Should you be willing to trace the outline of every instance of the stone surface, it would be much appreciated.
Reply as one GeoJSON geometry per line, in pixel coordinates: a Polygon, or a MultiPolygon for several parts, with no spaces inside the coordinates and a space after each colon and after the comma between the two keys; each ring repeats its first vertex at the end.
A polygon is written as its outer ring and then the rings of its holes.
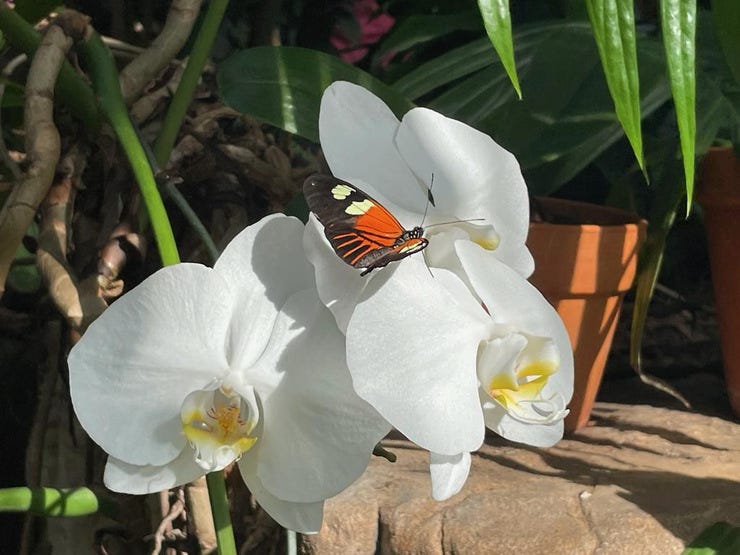
{"type": "Polygon", "coordinates": [[[395,465],[375,457],[363,477],[345,492],[326,503],[324,526],[319,535],[302,538],[302,552],[321,554],[388,554],[507,553],[546,554],[680,554],[685,544],[710,524],[722,520],[740,526],[740,426],[730,419],[677,410],[641,405],[598,403],[593,415],[593,425],[564,439],[553,448],[541,449],[515,445],[491,435],[482,449],[474,454],[470,476],[462,492],[444,502],[434,502],[430,496],[427,453],[400,437],[385,439],[384,446],[399,456],[395,465]]]}

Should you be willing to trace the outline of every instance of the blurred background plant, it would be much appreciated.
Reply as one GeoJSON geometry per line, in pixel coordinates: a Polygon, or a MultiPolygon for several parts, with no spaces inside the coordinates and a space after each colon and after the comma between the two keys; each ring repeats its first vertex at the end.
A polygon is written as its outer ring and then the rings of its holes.
{"type": "MultiPolygon", "coordinates": [[[[641,373],[640,354],[648,308],[662,264],[662,291],[693,319],[711,300],[699,209],[690,204],[694,159],[718,141],[737,145],[740,135],[740,3],[733,0],[700,1],[696,10],[695,132],[693,136],[692,19],[672,20],[660,11],[691,14],[696,4],[690,0],[581,1],[567,0],[461,3],[456,0],[278,0],[233,2],[227,8],[210,53],[216,67],[207,65],[181,118],[166,124],[168,107],[184,73],[184,63],[205,20],[199,1],[188,3],[193,27],[176,20],[182,43],[161,56],[150,79],[146,77],[154,65],[128,72],[124,69],[158,38],[170,32],[168,20],[183,2],[159,0],[105,3],[85,1],[63,3],[88,15],[116,59],[126,103],[144,147],[153,144],[149,156],[183,260],[209,262],[237,231],[268,213],[281,210],[306,217],[299,191],[304,177],[324,167],[317,144],[318,109],[322,90],[336,78],[357,82],[381,96],[399,116],[415,104],[429,107],[485,131],[519,158],[531,195],[549,195],[617,206],[639,213],[650,222],[648,241],[644,249],[633,310],[631,365],[641,373]],[[686,79],[672,92],[665,47],[666,34],[673,36],[668,48],[686,79]],[[175,143],[170,156],[161,144],[164,128],[175,143]],[[128,92],[123,78],[145,80],[128,92]],[[634,13],[634,31],[626,12],[634,13]],[[634,60],[629,45],[634,34],[634,60]]],[[[112,133],[100,124],[106,117],[88,85],[70,66],[62,70],[54,116],[74,184],[66,201],[66,236],[60,257],[77,283],[92,278],[96,296],[110,302],[161,264],[157,249],[145,248],[152,235],[142,200],[112,133]]],[[[43,208],[16,252],[0,304],[0,348],[6,428],[2,485],[28,483],[29,471],[16,460],[25,448],[33,476],[48,478],[55,463],[41,456],[50,440],[60,442],[74,426],[63,404],[52,410],[65,389],[58,370],[81,325],[63,312],[34,263],[48,243],[51,217],[43,208]]],[[[22,0],[0,7],[3,52],[2,137],[5,143],[0,201],[5,207],[12,188],[29,165],[23,145],[25,68],[20,52],[32,53],[40,37],[29,25],[45,31],[50,11],[61,7],[59,0],[22,0]]],[[[268,518],[245,502],[241,514],[251,515],[242,540],[259,549],[275,537],[268,518]]],[[[179,503],[178,495],[161,500],[166,510],[179,503]]],[[[33,527],[26,522],[23,541],[28,542],[33,527]]],[[[150,509],[154,521],[161,522],[160,509],[150,509]]]]}

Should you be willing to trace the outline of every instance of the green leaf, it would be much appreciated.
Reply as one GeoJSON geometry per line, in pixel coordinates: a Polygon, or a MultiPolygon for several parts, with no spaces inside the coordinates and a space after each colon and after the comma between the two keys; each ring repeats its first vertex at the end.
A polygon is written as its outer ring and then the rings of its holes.
{"type": "Polygon", "coordinates": [[[488,55],[490,51],[490,43],[488,39],[483,38],[464,45],[425,63],[398,80],[393,85],[393,89],[414,101],[429,92],[448,84],[458,79],[474,73],[495,63],[495,60],[488,55]]]}
{"type": "Polygon", "coordinates": [[[701,10],[697,12],[696,49],[696,76],[697,80],[696,101],[696,152],[697,156],[703,155],[708,148],[719,141],[733,140],[733,137],[740,137],[740,82],[735,80],[718,40],[712,12],[701,10]]]}
{"type": "Polygon", "coordinates": [[[690,207],[694,185],[695,146],[696,128],[695,98],[696,92],[695,61],[696,0],[662,0],[660,3],[663,38],[667,61],[670,83],[675,106],[684,166],[685,187],[687,196],[686,209],[687,214],[690,207]]]}
{"type": "Polygon", "coordinates": [[[2,100],[2,108],[14,108],[23,107],[25,98],[24,97],[25,91],[23,86],[14,81],[13,81],[6,77],[0,77],[0,81],[5,87],[5,91],[2,100]]]}
{"type": "Polygon", "coordinates": [[[644,165],[641,128],[640,102],[633,3],[627,0],[587,0],[587,7],[608,87],[613,100],[617,116],[632,147],[639,165],[644,170],[644,165]]]}
{"type": "Polygon", "coordinates": [[[384,100],[399,118],[414,106],[408,99],[369,74],[330,55],[308,49],[288,47],[258,47],[235,53],[219,65],[217,78],[220,94],[227,104],[239,111],[250,114],[287,131],[318,142],[318,117],[321,97],[324,91],[332,82],[340,80],[349,81],[363,86],[384,100]]]}
{"type": "Polygon", "coordinates": [[[644,376],[641,363],[641,349],[648,310],[662,265],[667,237],[673,225],[685,191],[680,182],[681,165],[676,155],[679,147],[675,132],[675,127],[657,129],[648,144],[652,145],[647,156],[656,161],[652,165],[652,190],[655,197],[651,199],[648,217],[649,224],[646,242],[639,256],[638,273],[636,279],[635,301],[630,332],[630,363],[640,377],[644,376]]]}
{"type": "Polygon", "coordinates": [[[518,96],[521,100],[522,95],[517,72],[514,54],[511,19],[508,0],[477,0],[488,36],[497,53],[518,96]]]}
{"type": "MultiPolygon", "coordinates": [[[[436,89],[445,87],[465,77],[472,76],[483,69],[492,68],[496,75],[500,72],[506,80],[507,76],[500,59],[489,56],[490,42],[486,37],[466,44],[421,65],[393,84],[394,89],[414,100],[436,89]]],[[[574,24],[557,22],[547,22],[533,25],[517,31],[514,41],[516,56],[519,60],[520,73],[531,57],[548,37],[550,33],[557,33],[574,24]]],[[[508,91],[498,91],[505,81],[496,81],[497,94],[504,94],[508,95],[508,91]]],[[[582,24],[576,22],[575,27],[584,28],[582,24]]]]}
{"type": "Polygon", "coordinates": [[[681,555],[734,555],[740,552],[740,527],[734,526],[724,522],[718,522],[706,529],[689,544],[681,555]]]}
{"type": "Polygon", "coordinates": [[[380,59],[389,51],[400,52],[460,30],[475,31],[483,28],[479,13],[475,11],[464,12],[446,15],[412,15],[402,21],[394,27],[390,34],[386,37],[375,55],[375,59],[380,59]]]}
{"type": "Polygon", "coordinates": [[[59,0],[17,0],[15,3],[15,11],[28,22],[34,24],[46,16],[63,3],[59,0]]]}
{"type": "MultiPolygon", "coordinates": [[[[529,91],[537,91],[518,101],[509,87],[502,86],[507,77],[500,63],[491,64],[448,86],[443,94],[430,101],[429,106],[447,115],[461,120],[489,134],[503,146],[515,154],[526,173],[528,185],[532,194],[549,194],[574,176],[612,144],[623,136],[624,132],[614,112],[590,26],[587,22],[560,22],[536,25],[514,35],[522,86],[529,91]]],[[[648,37],[639,39],[640,75],[642,82],[641,112],[644,118],[671,98],[665,74],[661,41],[648,37]]]]}
{"type": "MultiPolygon", "coordinates": [[[[79,118],[92,130],[97,130],[100,125],[100,116],[94,94],[91,89],[66,60],[60,71],[55,90],[61,101],[71,108],[75,116],[79,118]]],[[[34,54],[41,41],[41,35],[29,24],[12,9],[4,3],[0,3],[0,28],[3,34],[3,38],[30,57],[34,54]]]]}
{"type": "Polygon", "coordinates": [[[740,84],[740,31],[740,2],[737,0],[712,0],[712,12],[714,25],[717,37],[725,57],[726,62],[732,72],[736,83],[740,84]]]}
{"type": "Polygon", "coordinates": [[[640,259],[635,288],[635,296],[630,335],[630,364],[640,376],[642,373],[641,350],[648,310],[662,265],[667,237],[675,219],[680,199],[670,207],[663,221],[649,228],[645,244],[640,253],[640,259]]]}

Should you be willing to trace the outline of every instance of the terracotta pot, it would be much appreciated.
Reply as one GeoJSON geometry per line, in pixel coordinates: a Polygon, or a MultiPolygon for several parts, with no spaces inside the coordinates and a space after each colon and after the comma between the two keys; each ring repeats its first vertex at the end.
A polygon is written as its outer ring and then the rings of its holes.
{"type": "Polygon", "coordinates": [[[574,353],[575,377],[574,394],[569,406],[570,412],[565,421],[566,430],[573,431],[587,424],[600,384],[620,312],[624,295],[632,286],[636,274],[638,253],[645,236],[647,223],[635,215],[620,210],[602,206],[551,198],[537,198],[532,202],[545,221],[531,223],[527,242],[535,261],[535,271],[530,280],[557,310],[568,331],[574,353]]]}
{"type": "Polygon", "coordinates": [[[740,264],[737,259],[740,252],[740,160],[730,148],[722,149],[711,149],[703,159],[700,169],[700,181],[697,199],[703,208],[718,322],[724,364],[725,380],[730,403],[736,416],[740,417],[740,264]]]}

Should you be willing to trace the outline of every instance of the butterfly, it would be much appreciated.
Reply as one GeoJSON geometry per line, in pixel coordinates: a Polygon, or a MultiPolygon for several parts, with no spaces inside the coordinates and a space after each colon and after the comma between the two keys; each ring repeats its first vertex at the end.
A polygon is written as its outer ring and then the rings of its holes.
{"type": "Polygon", "coordinates": [[[384,267],[391,262],[400,260],[427,247],[429,241],[423,237],[424,229],[419,225],[408,231],[399,222],[384,206],[354,185],[329,175],[316,174],[307,178],[302,188],[309,208],[323,225],[325,234],[336,254],[348,264],[356,268],[365,268],[361,273],[362,277],[375,269],[384,267]]]}

